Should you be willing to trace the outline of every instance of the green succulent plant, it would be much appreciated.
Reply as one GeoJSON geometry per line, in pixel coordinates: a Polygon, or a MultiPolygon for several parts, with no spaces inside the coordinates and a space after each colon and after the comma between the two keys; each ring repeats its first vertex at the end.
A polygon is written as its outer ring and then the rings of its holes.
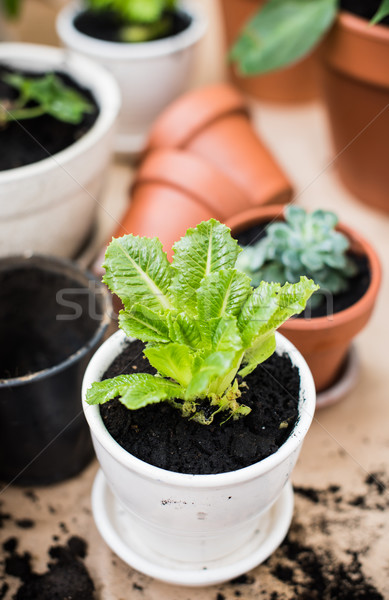
{"type": "MultiPolygon", "coordinates": [[[[308,54],[320,41],[332,26],[340,9],[340,0],[268,0],[245,26],[230,51],[230,57],[242,75],[249,76],[264,73],[285,67],[299,60],[308,54]]],[[[375,14],[370,23],[376,24],[389,15],[389,0],[381,0],[375,14]]]]}
{"type": "Polygon", "coordinates": [[[185,236],[174,245],[174,259],[170,264],[159,240],[129,235],[113,240],[106,251],[104,283],[122,300],[124,308],[119,315],[119,325],[126,334],[147,343],[144,353],[149,362],[158,372],[157,376],[141,373],[125,374],[93,384],[87,393],[87,403],[102,404],[116,397],[129,409],[137,409],[153,403],[167,401],[184,415],[204,424],[210,423],[217,412],[224,411],[228,417],[239,418],[251,410],[238,402],[242,394],[242,385],[236,377],[244,378],[273,353],[276,347],[275,330],[288,318],[303,311],[310,296],[319,287],[303,276],[296,284],[262,283],[254,290],[249,277],[235,269],[235,265],[240,249],[227,227],[212,219],[188,230],[185,236]]]}
{"type": "Polygon", "coordinates": [[[85,0],[87,8],[95,12],[109,12],[115,15],[122,24],[120,28],[119,35],[122,42],[141,42],[150,41],[168,34],[172,26],[172,17],[171,12],[176,8],[177,0],[85,0]]]}
{"type": "MultiPolygon", "coordinates": [[[[339,219],[333,212],[317,210],[309,214],[302,208],[289,205],[285,210],[285,222],[272,223],[267,227],[266,236],[250,246],[244,247],[237,260],[237,268],[251,277],[253,286],[259,286],[261,281],[276,282],[283,284],[297,282],[303,274],[312,279],[319,285],[321,292],[328,292],[335,295],[348,289],[350,279],[357,274],[356,265],[347,254],[350,245],[347,237],[335,229],[339,219]]],[[[311,308],[317,307],[324,299],[323,294],[315,293],[309,301],[311,308]]]]}

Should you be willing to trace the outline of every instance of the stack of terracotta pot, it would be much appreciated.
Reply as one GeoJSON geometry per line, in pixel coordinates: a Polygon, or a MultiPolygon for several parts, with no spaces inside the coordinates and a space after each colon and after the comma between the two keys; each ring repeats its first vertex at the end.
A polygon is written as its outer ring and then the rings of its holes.
{"type": "Polygon", "coordinates": [[[115,237],[128,233],[150,236],[158,236],[167,252],[171,252],[171,245],[185,233],[186,229],[212,217],[224,221],[244,210],[269,203],[284,203],[290,200],[292,193],[290,182],[256,133],[251,123],[243,96],[227,83],[199,89],[184,95],[168,107],[155,123],[150,135],[145,157],[137,173],[132,189],[130,206],[115,237]]]}

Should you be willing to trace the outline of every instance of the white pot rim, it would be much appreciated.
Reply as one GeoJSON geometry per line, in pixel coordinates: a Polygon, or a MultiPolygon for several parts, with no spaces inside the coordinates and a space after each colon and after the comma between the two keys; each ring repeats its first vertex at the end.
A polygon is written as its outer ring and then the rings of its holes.
{"type": "Polygon", "coordinates": [[[223,487],[233,484],[254,479],[268,472],[282,462],[300,446],[311,424],[315,410],[316,398],[316,391],[312,375],[306,362],[295,346],[280,334],[276,332],[277,344],[277,351],[280,355],[285,352],[289,355],[293,364],[299,368],[301,384],[300,389],[299,418],[291,434],[278,451],[259,462],[241,469],[225,473],[198,475],[185,474],[169,471],[149,464],[135,457],[122,448],[111,436],[106,429],[100,414],[99,406],[88,405],[85,401],[86,391],[94,381],[98,380],[123,348],[127,339],[123,331],[118,331],[105,341],[92,358],[85,372],[82,387],[82,401],[84,413],[93,434],[99,442],[119,463],[145,477],[173,486],[202,488],[223,487]]]}
{"type": "Polygon", "coordinates": [[[185,49],[199,41],[206,31],[207,24],[206,19],[199,7],[188,0],[183,0],[179,5],[180,9],[187,13],[191,18],[191,23],[186,29],[177,35],[158,40],[142,43],[120,43],[101,40],[86,35],[74,28],[74,18],[85,10],[79,3],[75,2],[65,6],[58,15],[56,23],[57,32],[61,40],[74,49],[91,54],[97,58],[121,60],[125,61],[132,60],[142,60],[172,54],[185,49]]]}
{"type": "Polygon", "coordinates": [[[65,168],[68,163],[95,145],[112,126],[116,119],[120,108],[121,98],[118,84],[111,74],[98,64],[91,60],[63,49],[42,45],[10,42],[0,44],[0,62],[18,65],[23,61],[23,65],[31,62],[31,70],[42,70],[41,64],[45,64],[55,69],[61,70],[69,74],[79,83],[92,92],[98,105],[100,112],[93,126],[78,140],[63,150],[38,162],[8,170],[0,171],[0,185],[27,178],[31,176],[43,175],[55,168],[65,168]],[[95,89],[90,89],[92,80],[95,89]],[[84,73],[87,80],[81,79],[84,73]]]}

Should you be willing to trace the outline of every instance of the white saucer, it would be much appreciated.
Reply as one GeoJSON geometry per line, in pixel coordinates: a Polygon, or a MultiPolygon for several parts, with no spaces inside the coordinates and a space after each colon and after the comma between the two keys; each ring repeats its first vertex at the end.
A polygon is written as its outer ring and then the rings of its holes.
{"type": "Polygon", "coordinates": [[[111,491],[101,470],[96,475],[92,493],[92,508],[95,521],[101,535],[109,547],[125,562],[138,571],[167,583],[185,586],[201,586],[217,584],[230,580],[243,574],[265,561],[279,546],[287,533],[292,519],[294,502],[292,485],[288,482],[279,498],[266,514],[262,516],[253,537],[243,548],[221,559],[210,562],[201,566],[175,562],[150,551],[132,534],[131,517],[121,506],[111,491]]]}
{"type": "Polygon", "coordinates": [[[344,367],[338,380],[329,388],[317,394],[316,405],[317,408],[323,408],[332,405],[338,402],[354,388],[357,382],[359,373],[360,365],[359,357],[355,345],[351,344],[344,367]]]}

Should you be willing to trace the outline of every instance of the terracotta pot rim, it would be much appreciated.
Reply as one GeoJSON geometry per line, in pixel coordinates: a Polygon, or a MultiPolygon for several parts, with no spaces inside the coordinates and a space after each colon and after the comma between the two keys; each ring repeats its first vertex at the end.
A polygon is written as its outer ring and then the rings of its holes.
{"type": "Polygon", "coordinates": [[[248,115],[248,111],[245,99],[240,92],[228,83],[219,83],[201,87],[184,94],[170,104],[161,114],[156,121],[150,132],[145,152],[165,146],[184,147],[192,137],[211,123],[225,115],[236,112],[248,115]],[[185,115],[185,126],[177,129],[176,122],[181,122],[185,115]],[[197,110],[200,101],[202,110],[197,110]]]}
{"type": "Polygon", "coordinates": [[[338,15],[337,20],[340,26],[351,31],[356,34],[368,39],[380,39],[384,41],[389,41],[389,26],[379,25],[381,24],[370,25],[368,20],[342,10],[338,15]]]}
{"type": "MultiPolygon", "coordinates": [[[[365,293],[359,300],[349,307],[341,311],[331,314],[331,320],[326,316],[308,319],[291,319],[284,323],[282,327],[284,332],[293,331],[302,331],[334,329],[356,319],[363,313],[369,311],[372,307],[379,290],[382,274],[381,264],[377,254],[371,244],[362,236],[351,228],[340,222],[337,228],[351,240],[356,242],[363,248],[363,253],[367,256],[369,263],[371,275],[371,280],[368,288],[365,293]]],[[[242,232],[245,222],[250,221],[248,227],[253,226],[255,221],[259,222],[270,219],[279,220],[278,217],[284,213],[285,205],[272,205],[263,207],[254,208],[239,214],[226,221],[226,225],[232,229],[237,228],[242,232]]]]}

